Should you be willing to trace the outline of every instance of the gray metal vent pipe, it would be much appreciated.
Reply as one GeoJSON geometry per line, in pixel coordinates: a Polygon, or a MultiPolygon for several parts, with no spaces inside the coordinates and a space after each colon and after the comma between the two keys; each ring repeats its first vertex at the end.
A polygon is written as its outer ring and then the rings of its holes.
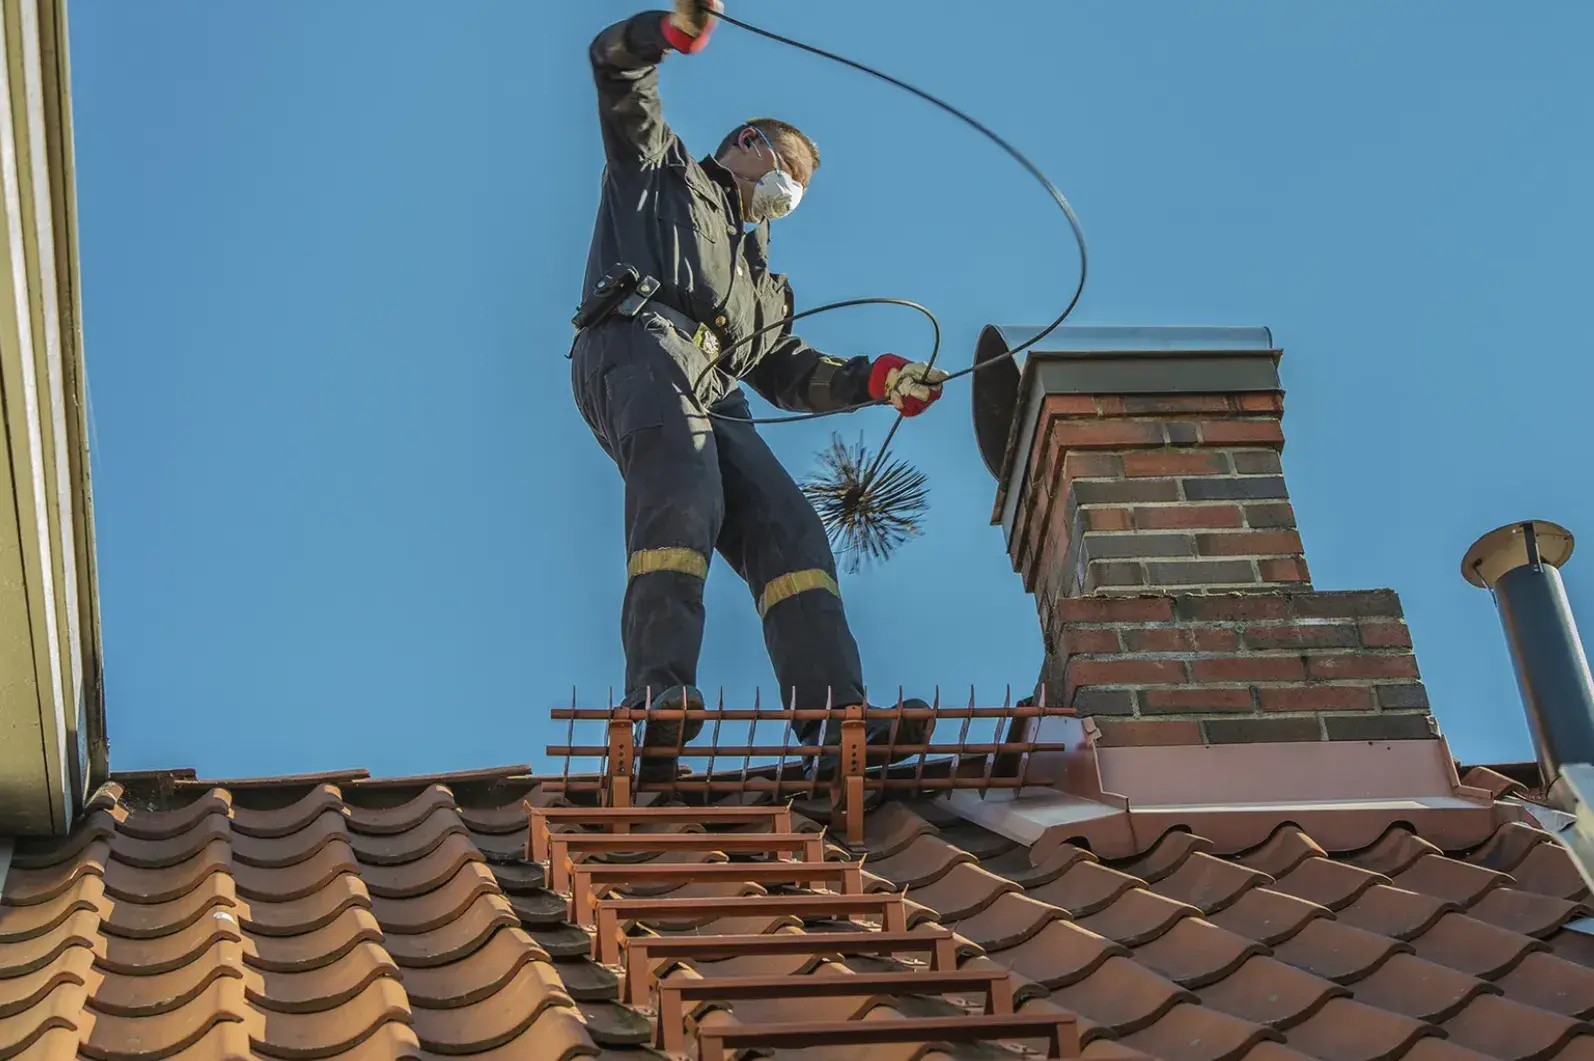
{"type": "Polygon", "coordinates": [[[1480,538],[1467,553],[1461,568],[1469,583],[1492,590],[1507,638],[1544,782],[1551,802],[1567,812],[1577,813],[1565,767],[1594,763],[1594,682],[1558,569],[1572,556],[1573,536],[1562,527],[1545,521],[1525,521],[1501,527],[1480,538]]]}

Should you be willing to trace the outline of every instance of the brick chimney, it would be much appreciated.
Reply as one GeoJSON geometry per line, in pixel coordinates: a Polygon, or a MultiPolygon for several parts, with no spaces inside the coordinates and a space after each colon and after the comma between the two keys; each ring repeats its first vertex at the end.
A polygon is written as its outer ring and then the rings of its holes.
{"type": "MultiPolygon", "coordinates": [[[[1397,595],[1390,590],[1321,592],[1312,586],[1281,468],[1283,396],[1277,370],[1279,353],[1266,329],[1080,327],[1055,331],[1017,367],[993,366],[975,376],[975,428],[987,463],[1000,483],[994,522],[1003,525],[1013,565],[1035,597],[1047,649],[1038,694],[1096,720],[1104,744],[1164,745],[1336,740],[1377,741],[1432,738],[1436,733],[1397,595]]],[[[977,362],[996,357],[1028,336],[992,326],[981,338],[977,362]]]]}

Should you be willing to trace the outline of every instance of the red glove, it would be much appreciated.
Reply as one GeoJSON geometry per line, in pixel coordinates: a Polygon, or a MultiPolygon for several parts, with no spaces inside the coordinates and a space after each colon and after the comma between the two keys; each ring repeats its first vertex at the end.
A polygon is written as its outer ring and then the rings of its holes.
{"type": "Polygon", "coordinates": [[[671,48],[683,54],[694,54],[705,48],[717,20],[711,18],[711,12],[723,11],[721,0],[676,0],[676,11],[662,20],[662,30],[664,38],[671,48]]]}
{"type": "Polygon", "coordinates": [[[948,378],[948,373],[922,363],[912,362],[898,355],[884,353],[872,363],[868,386],[869,394],[875,401],[888,401],[906,416],[918,416],[941,396],[941,382],[948,378]]]}

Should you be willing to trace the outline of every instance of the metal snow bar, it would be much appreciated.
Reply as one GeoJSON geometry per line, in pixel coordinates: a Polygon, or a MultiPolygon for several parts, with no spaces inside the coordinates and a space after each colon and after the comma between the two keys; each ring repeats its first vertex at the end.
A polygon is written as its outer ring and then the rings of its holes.
{"type": "Polygon", "coordinates": [[[550,839],[550,874],[553,890],[560,893],[569,892],[571,867],[579,863],[578,857],[624,853],[651,853],[800,854],[804,862],[824,862],[823,835],[818,833],[701,833],[555,834],[550,839]]]}
{"type": "Polygon", "coordinates": [[[907,930],[907,908],[900,892],[857,894],[824,893],[740,896],[731,901],[722,896],[705,897],[613,898],[599,900],[596,905],[596,930],[593,946],[593,959],[602,964],[615,965],[620,961],[621,922],[628,919],[671,922],[689,918],[716,919],[729,915],[742,916],[777,914],[813,919],[869,914],[879,915],[883,931],[903,932],[907,930]]]}
{"type": "Polygon", "coordinates": [[[655,984],[653,962],[657,960],[713,960],[752,955],[811,955],[818,956],[862,954],[883,956],[902,953],[928,954],[932,971],[950,972],[956,970],[956,939],[948,929],[939,927],[903,932],[858,932],[776,933],[752,935],[694,935],[629,937],[626,946],[626,1001],[633,1006],[645,1005],[655,984]]]}
{"type": "Polygon", "coordinates": [[[763,824],[772,832],[788,833],[793,831],[789,806],[765,807],[661,807],[639,808],[617,807],[585,808],[574,807],[552,808],[529,808],[530,833],[527,856],[529,861],[548,862],[548,841],[552,827],[558,825],[573,827],[607,826],[617,833],[625,833],[632,825],[724,825],[763,824]]]}
{"type": "Polygon", "coordinates": [[[986,997],[985,1014],[1010,1016],[1013,1012],[1013,994],[1010,974],[1004,969],[995,971],[907,972],[864,974],[754,977],[672,978],[658,981],[659,1001],[655,1045],[670,1053],[685,1053],[685,1003],[712,1000],[732,1001],[777,998],[817,998],[926,995],[954,992],[983,993],[986,997]]]}
{"type": "Polygon", "coordinates": [[[1027,740],[1039,727],[1028,720],[1074,712],[1039,705],[980,707],[972,703],[966,708],[865,707],[859,704],[820,710],[702,709],[631,707],[555,709],[552,718],[568,720],[572,737],[576,720],[606,721],[607,744],[549,746],[547,754],[564,760],[563,779],[543,786],[550,793],[591,792],[609,806],[630,808],[638,791],[708,795],[771,792],[775,797],[829,794],[837,835],[855,849],[862,844],[864,799],[867,792],[963,789],[1019,789],[1025,787],[1031,762],[1036,753],[1066,753],[1068,745],[1027,740]],[[662,721],[690,720],[713,724],[708,747],[638,747],[636,725],[650,719],[662,721]],[[898,745],[894,738],[899,719],[926,719],[937,725],[960,719],[956,741],[898,745]],[[684,756],[708,758],[704,776],[683,778],[677,776],[638,781],[637,758],[679,759],[684,756]],[[748,776],[755,758],[805,761],[804,777],[748,776]],[[798,722],[823,722],[817,729],[836,743],[792,745],[789,727],[798,722]],[[787,735],[782,744],[756,744],[753,733],[760,722],[784,722],[787,735]],[[581,779],[570,777],[572,757],[603,759],[600,777],[581,779]],[[994,719],[995,739],[969,740],[969,728],[975,719],[994,719]],[[747,722],[746,740],[733,745],[720,742],[724,724],[747,722]],[[714,771],[715,760],[723,757],[742,760],[739,775],[714,771]],[[869,743],[866,726],[889,724],[885,741],[869,743]],[[914,761],[892,769],[883,765],[902,756],[914,761]],[[937,757],[936,776],[925,777],[930,756],[937,757]]]}
{"type": "MultiPolygon", "coordinates": [[[[593,926],[596,890],[619,886],[636,886],[657,883],[749,883],[760,884],[783,883],[815,887],[828,883],[837,885],[843,894],[856,895],[863,893],[862,864],[857,862],[800,862],[771,861],[765,862],[713,863],[623,864],[578,863],[571,867],[571,918],[581,927],[593,926]]],[[[735,909],[735,899],[721,898],[726,910],[735,909]]]]}
{"type": "Polygon", "coordinates": [[[1078,1030],[1074,1015],[1066,1013],[1038,1013],[994,1016],[964,1016],[894,1020],[704,1026],[698,1028],[699,1061],[724,1061],[726,1047],[736,1051],[751,1049],[798,1049],[820,1046],[936,1042],[985,1042],[1000,1039],[1043,1038],[1048,1041],[1047,1059],[1079,1058],[1078,1030]]]}

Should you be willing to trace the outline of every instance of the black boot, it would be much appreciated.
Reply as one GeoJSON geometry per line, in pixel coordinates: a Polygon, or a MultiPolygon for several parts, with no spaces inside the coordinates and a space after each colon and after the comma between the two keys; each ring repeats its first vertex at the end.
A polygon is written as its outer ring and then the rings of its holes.
{"type": "MultiPolygon", "coordinates": [[[[641,746],[645,748],[679,748],[700,734],[703,724],[701,719],[684,719],[684,738],[681,721],[672,719],[645,721],[641,746]]],[[[654,696],[649,704],[646,692],[628,697],[623,705],[628,707],[647,707],[651,710],[703,710],[706,704],[699,690],[690,686],[673,686],[654,696]]],[[[638,781],[671,781],[677,774],[677,761],[674,756],[654,757],[638,756],[636,770],[638,781]]]]}
{"type": "MultiPolygon", "coordinates": [[[[865,714],[866,767],[876,767],[903,762],[919,754],[915,751],[895,751],[896,747],[926,744],[933,721],[928,718],[891,718],[872,720],[868,716],[878,708],[867,708],[865,714]],[[888,761],[885,748],[889,743],[894,748],[888,761]],[[893,724],[897,728],[893,739],[893,724]]],[[[829,780],[838,766],[838,757],[830,755],[822,755],[813,761],[812,772],[820,780],[829,780]]],[[[841,739],[841,719],[833,719],[827,723],[824,739],[818,743],[828,745],[840,744],[841,739]]],[[[905,699],[900,706],[905,709],[929,710],[931,705],[920,699],[905,699]]],[[[809,735],[800,738],[807,744],[817,725],[809,722],[809,735]]]]}

